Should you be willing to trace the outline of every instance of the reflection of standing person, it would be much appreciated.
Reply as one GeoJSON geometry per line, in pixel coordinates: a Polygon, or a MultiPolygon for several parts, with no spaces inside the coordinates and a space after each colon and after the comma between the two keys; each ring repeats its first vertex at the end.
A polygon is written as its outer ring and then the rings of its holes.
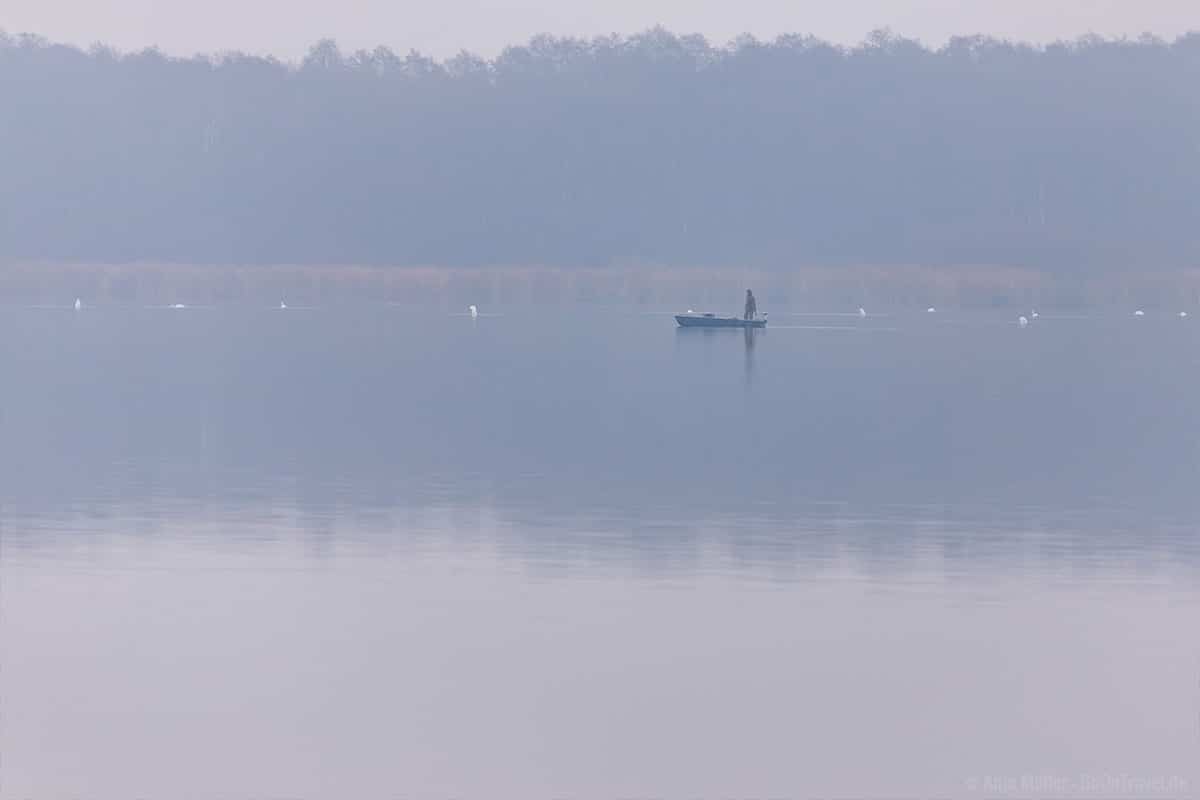
{"type": "Polygon", "coordinates": [[[751,320],[755,318],[757,310],[756,300],[751,290],[747,288],[744,312],[744,320],[751,320]]]}
{"type": "Polygon", "coordinates": [[[753,326],[744,326],[743,330],[745,350],[744,357],[745,382],[748,388],[751,385],[754,371],[755,347],[756,336],[758,332],[753,326]]]}

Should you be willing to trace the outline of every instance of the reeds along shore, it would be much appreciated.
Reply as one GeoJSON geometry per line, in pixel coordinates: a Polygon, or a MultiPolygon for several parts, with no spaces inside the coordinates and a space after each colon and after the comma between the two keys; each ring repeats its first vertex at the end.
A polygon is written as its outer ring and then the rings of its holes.
{"type": "Polygon", "coordinates": [[[580,303],[635,305],[667,309],[688,307],[723,308],[738,304],[746,287],[753,288],[763,308],[855,309],[861,306],[880,308],[1074,308],[1139,306],[1184,309],[1200,305],[1200,267],[1188,270],[1054,273],[1011,267],[838,266],[764,270],[748,267],[712,268],[668,268],[641,266],[594,268],[508,267],[469,268],[328,266],[240,266],[159,264],[68,264],[20,263],[0,265],[0,304],[68,304],[80,296],[90,304],[156,304],[277,305],[283,297],[291,304],[330,304],[372,302],[450,309],[473,303],[482,306],[565,305],[580,303]]]}

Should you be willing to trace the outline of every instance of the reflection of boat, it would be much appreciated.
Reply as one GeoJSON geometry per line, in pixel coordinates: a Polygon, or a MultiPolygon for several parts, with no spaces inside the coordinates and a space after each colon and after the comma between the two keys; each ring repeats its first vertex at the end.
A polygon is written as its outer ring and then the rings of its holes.
{"type": "Polygon", "coordinates": [[[730,316],[717,316],[712,313],[690,313],[677,315],[674,317],[680,327],[729,328],[766,328],[766,317],[747,320],[730,316]]]}

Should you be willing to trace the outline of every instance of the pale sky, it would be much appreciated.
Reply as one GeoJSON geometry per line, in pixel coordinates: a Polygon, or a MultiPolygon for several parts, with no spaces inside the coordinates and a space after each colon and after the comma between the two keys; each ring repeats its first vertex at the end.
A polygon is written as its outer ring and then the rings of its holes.
{"type": "Polygon", "coordinates": [[[37,33],[52,40],[84,45],[100,41],[125,51],[152,46],[179,55],[235,49],[289,59],[299,58],[315,40],[334,37],[345,51],[384,45],[398,51],[414,49],[442,58],[465,49],[490,57],[509,44],[520,43],[539,32],[579,36],[635,32],[660,24],[678,33],[700,33],[721,44],[746,31],[765,39],[786,32],[809,33],[840,43],[858,43],[870,30],[883,27],[937,46],[953,35],[983,33],[999,37],[1042,42],[1094,33],[1106,36],[1136,36],[1147,31],[1170,39],[1189,30],[1200,30],[1200,0],[789,0],[505,0],[204,0],[0,0],[0,28],[10,33],[37,33]]]}

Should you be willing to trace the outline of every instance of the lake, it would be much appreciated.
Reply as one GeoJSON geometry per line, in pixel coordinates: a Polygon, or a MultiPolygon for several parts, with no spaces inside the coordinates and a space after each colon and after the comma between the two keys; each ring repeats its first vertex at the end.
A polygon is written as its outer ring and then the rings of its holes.
{"type": "Polygon", "coordinates": [[[0,307],[0,796],[7,798],[421,798],[1200,797],[1200,322],[1167,311],[1044,314],[1022,329],[1011,312],[871,313],[776,310],[766,332],[677,330],[666,308],[482,308],[480,317],[383,305],[312,308],[0,307]]]}

